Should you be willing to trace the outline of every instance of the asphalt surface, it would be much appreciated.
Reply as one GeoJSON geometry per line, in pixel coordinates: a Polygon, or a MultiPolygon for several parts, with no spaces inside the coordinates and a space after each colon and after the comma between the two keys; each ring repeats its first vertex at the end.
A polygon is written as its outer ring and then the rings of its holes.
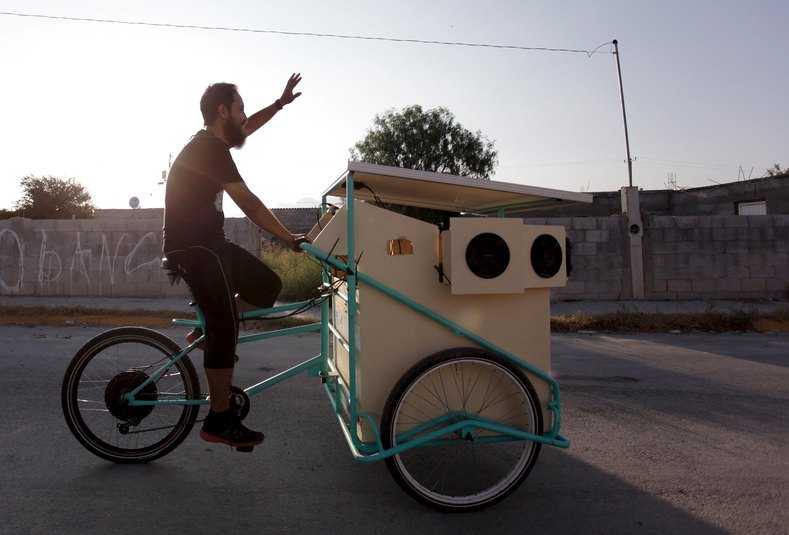
{"type": "MultiPolygon", "coordinates": [[[[61,414],[60,386],[67,363],[82,345],[104,329],[92,327],[1,326],[0,331],[0,400],[2,407],[0,533],[131,533],[145,531],[168,533],[268,532],[275,533],[523,533],[527,532],[628,534],[635,533],[789,533],[789,333],[605,335],[562,334],[553,336],[553,371],[563,388],[563,432],[573,443],[567,451],[545,446],[528,480],[508,499],[479,513],[456,515],[438,514],[412,501],[392,480],[383,463],[362,464],[353,460],[318,380],[301,375],[253,398],[248,425],[266,431],[266,442],[248,455],[201,441],[195,432],[172,454],[146,465],[116,465],[93,456],[72,437],[61,414]]],[[[241,346],[235,384],[249,385],[318,352],[318,335],[306,334],[261,343],[257,354],[251,345],[241,346]]],[[[175,340],[183,339],[183,329],[164,329],[175,340]]]]}

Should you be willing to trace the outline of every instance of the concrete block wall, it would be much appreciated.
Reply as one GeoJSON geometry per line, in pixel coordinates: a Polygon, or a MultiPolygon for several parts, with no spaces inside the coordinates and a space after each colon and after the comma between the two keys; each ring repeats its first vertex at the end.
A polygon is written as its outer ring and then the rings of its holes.
{"type": "MultiPolygon", "coordinates": [[[[160,268],[162,241],[161,218],[122,218],[75,220],[36,220],[13,218],[0,221],[0,295],[85,296],[127,296],[148,297],[188,295],[185,285],[171,286],[166,275],[160,268]]],[[[226,220],[226,232],[229,238],[252,251],[260,251],[260,238],[258,229],[244,218],[226,220]]]]}
{"type": "Polygon", "coordinates": [[[604,217],[552,218],[525,218],[524,223],[531,224],[564,226],[571,244],[571,256],[572,270],[566,287],[552,289],[552,298],[556,300],[589,299],[600,299],[607,300],[629,298],[630,276],[626,235],[626,218],[618,215],[604,217]]]}
{"type": "MultiPolygon", "coordinates": [[[[731,216],[648,216],[644,218],[643,266],[644,270],[645,298],[659,300],[725,299],[789,299],[789,215],[731,216]]],[[[572,271],[566,287],[552,289],[552,300],[592,299],[609,300],[632,299],[633,295],[626,223],[628,219],[623,214],[607,217],[555,218],[525,218],[526,223],[564,226],[572,245],[572,271]]]]}
{"type": "MultiPolygon", "coordinates": [[[[0,221],[0,295],[117,296],[157,297],[187,295],[184,284],[172,288],[159,266],[161,255],[161,217],[140,217],[135,219],[118,217],[88,220],[30,220],[19,218],[0,221]]],[[[653,216],[644,217],[643,254],[645,295],[646,299],[789,299],[789,215],[745,216],[653,216]]],[[[552,290],[554,300],[594,299],[607,300],[631,299],[633,294],[626,215],[613,215],[605,217],[544,217],[523,219],[526,223],[564,226],[571,242],[573,271],[566,287],[552,290]]],[[[230,239],[254,252],[260,252],[260,231],[245,218],[226,220],[226,233],[230,239]]]]}
{"type": "Polygon", "coordinates": [[[645,224],[645,276],[647,297],[654,299],[786,299],[789,294],[789,215],[764,215],[754,216],[651,216],[645,224]]]}

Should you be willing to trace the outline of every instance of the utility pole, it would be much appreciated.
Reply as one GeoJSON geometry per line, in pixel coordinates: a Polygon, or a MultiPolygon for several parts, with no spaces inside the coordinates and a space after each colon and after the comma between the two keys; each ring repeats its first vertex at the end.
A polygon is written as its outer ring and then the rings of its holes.
{"type": "Polygon", "coordinates": [[[169,154],[168,161],[168,170],[163,170],[161,174],[161,181],[157,183],[159,184],[157,185],[163,185],[165,184],[169,174],[169,169],[171,168],[172,162],[172,154],[169,154]]]}
{"type": "Polygon", "coordinates": [[[644,272],[643,225],[640,209],[639,191],[637,187],[633,187],[632,166],[632,159],[630,153],[629,140],[619,55],[617,40],[613,40],[614,52],[616,60],[625,137],[627,156],[629,187],[621,187],[622,211],[627,217],[627,225],[628,233],[631,283],[632,299],[644,299],[645,295],[644,272]]]}
{"type": "Polygon", "coordinates": [[[630,152],[628,130],[625,106],[622,81],[621,70],[618,47],[618,41],[613,39],[614,54],[616,59],[620,96],[624,126],[628,171],[629,186],[633,187],[632,162],[630,152]]]}

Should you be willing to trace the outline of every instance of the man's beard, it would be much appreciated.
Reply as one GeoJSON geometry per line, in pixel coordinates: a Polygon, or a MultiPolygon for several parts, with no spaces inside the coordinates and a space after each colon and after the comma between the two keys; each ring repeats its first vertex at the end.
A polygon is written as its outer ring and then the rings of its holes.
{"type": "Polygon", "coordinates": [[[243,127],[231,122],[225,122],[223,125],[223,133],[230,147],[241,149],[244,145],[247,137],[243,127]]]}

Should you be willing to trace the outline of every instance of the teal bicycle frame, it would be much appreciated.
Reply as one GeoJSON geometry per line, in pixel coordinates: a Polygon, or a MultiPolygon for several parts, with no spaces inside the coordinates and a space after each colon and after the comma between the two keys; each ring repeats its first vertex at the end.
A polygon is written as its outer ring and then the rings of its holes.
{"type": "MultiPolygon", "coordinates": [[[[329,294],[322,295],[320,322],[255,334],[239,336],[238,343],[243,344],[312,331],[320,330],[320,354],[243,390],[250,397],[303,372],[321,379],[352,454],[359,461],[368,462],[380,460],[414,447],[436,445],[446,434],[470,428],[484,429],[496,432],[496,436],[479,437],[479,441],[527,440],[564,448],[570,447],[569,440],[560,435],[561,419],[561,397],[559,385],[553,377],[529,363],[394,290],[354,268],[355,238],[353,171],[339,180],[345,181],[347,196],[347,262],[305,242],[299,247],[326,266],[345,273],[348,295],[337,294],[348,302],[348,335],[346,340],[330,323],[329,294]],[[375,419],[370,414],[358,411],[356,375],[351,372],[348,384],[343,381],[330,354],[330,337],[335,336],[335,343],[341,343],[349,353],[349,369],[356,369],[356,333],[357,311],[356,300],[347,298],[354,295],[360,282],[407,306],[459,336],[508,360],[549,385],[551,399],[545,404],[552,418],[550,431],[539,435],[479,418],[464,416],[460,422],[456,414],[449,414],[397,437],[398,446],[386,449],[383,445],[375,419]],[[375,438],[374,442],[362,441],[355,430],[355,423],[362,420],[369,422],[375,438]]],[[[203,405],[208,403],[208,398],[191,399],[172,397],[162,400],[142,400],[135,397],[151,382],[155,382],[175,364],[195,349],[205,338],[201,336],[153,372],[147,380],[125,396],[130,406],[171,405],[203,405]]],[[[240,320],[249,320],[280,313],[294,311],[310,305],[311,300],[286,305],[240,313],[240,320]]],[[[172,324],[189,327],[204,327],[204,318],[199,308],[195,306],[196,320],[174,319],[172,324]]],[[[327,194],[322,199],[323,214],[328,209],[327,194]]],[[[324,273],[324,282],[331,283],[327,269],[324,273]]]]}

